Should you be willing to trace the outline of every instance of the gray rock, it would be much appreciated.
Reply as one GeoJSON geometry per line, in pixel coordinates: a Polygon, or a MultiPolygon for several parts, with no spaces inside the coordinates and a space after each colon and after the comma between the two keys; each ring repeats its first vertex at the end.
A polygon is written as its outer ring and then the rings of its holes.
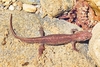
{"type": "Polygon", "coordinates": [[[9,22],[10,20],[10,15],[12,12],[13,18],[13,23],[14,31],[15,31],[17,35],[24,37],[39,37],[40,35],[38,29],[39,31],[39,29],[41,25],[44,29],[46,35],[51,34],[67,34],[71,34],[71,29],[76,29],[81,30],[78,26],[70,23],[63,20],[60,20],[55,18],[51,19],[47,17],[43,18],[42,18],[38,15],[30,13],[27,13],[23,11],[10,11],[4,10],[6,11],[0,11],[0,62],[0,66],[7,67],[22,67],[23,64],[25,64],[25,62],[29,62],[30,63],[26,66],[29,67],[67,67],[95,67],[95,66],[91,60],[86,56],[86,50],[85,52],[81,50],[83,49],[85,50],[84,44],[77,43],[77,49],[79,49],[79,52],[74,51],[73,52],[71,43],[58,46],[51,46],[45,45],[45,49],[46,48],[43,54],[39,59],[38,54],[38,49],[40,44],[36,43],[30,44],[23,42],[13,36],[10,30],[9,22]],[[6,42],[5,45],[3,45],[4,41],[6,42]]]}
{"type": "Polygon", "coordinates": [[[89,44],[89,54],[91,58],[95,61],[98,66],[99,67],[100,67],[100,22],[97,24],[96,24],[92,31],[92,37],[89,44]]]}
{"type": "Polygon", "coordinates": [[[17,1],[22,1],[23,3],[30,4],[39,4],[40,2],[40,0],[19,0],[17,1]]]}
{"type": "Polygon", "coordinates": [[[73,0],[40,0],[41,7],[43,12],[43,16],[48,15],[51,17],[54,17],[60,14],[65,11],[67,11],[71,9],[74,3],[73,4],[73,0]]]}

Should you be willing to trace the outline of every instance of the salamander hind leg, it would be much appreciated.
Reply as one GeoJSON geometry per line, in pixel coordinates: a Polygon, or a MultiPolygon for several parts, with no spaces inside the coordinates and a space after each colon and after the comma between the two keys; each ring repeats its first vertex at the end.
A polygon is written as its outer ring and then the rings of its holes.
{"type": "Polygon", "coordinates": [[[40,27],[39,31],[41,36],[45,36],[45,31],[44,33],[43,27],[40,27]]]}
{"type": "MultiPolygon", "coordinates": [[[[40,44],[42,45],[40,45],[38,50],[39,52],[39,56],[41,56],[42,55],[44,50],[45,50],[45,47],[43,43],[40,44]]],[[[43,26],[42,28],[41,26],[39,31],[41,36],[45,36],[45,34],[43,30],[43,26]]]]}

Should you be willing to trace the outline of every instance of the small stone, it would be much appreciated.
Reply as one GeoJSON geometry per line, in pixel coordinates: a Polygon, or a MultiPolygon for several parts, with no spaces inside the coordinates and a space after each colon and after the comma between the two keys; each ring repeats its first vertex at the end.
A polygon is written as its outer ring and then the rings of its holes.
{"type": "Polygon", "coordinates": [[[5,10],[9,8],[9,5],[8,5],[4,7],[5,10]]]}
{"type": "Polygon", "coordinates": [[[15,2],[17,0],[12,0],[12,2],[15,2]]]}
{"type": "Polygon", "coordinates": [[[23,5],[21,1],[18,1],[17,4],[18,6],[22,7],[22,5],[23,5]]]}
{"type": "Polygon", "coordinates": [[[17,2],[15,2],[14,1],[13,6],[17,6],[17,2]]]}
{"type": "Polygon", "coordinates": [[[10,1],[6,1],[3,5],[9,5],[10,3],[10,1]]]}
{"type": "Polygon", "coordinates": [[[35,6],[27,4],[23,4],[23,10],[29,12],[36,12],[37,8],[35,6]]]}
{"type": "Polygon", "coordinates": [[[2,2],[5,2],[10,0],[2,0],[2,2]]]}
{"type": "Polygon", "coordinates": [[[15,9],[13,5],[10,5],[9,8],[9,10],[14,10],[15,9]]]}
{"type": "Polygon", "coordinates": [[[18,0],[16,9],[20,11],[21,10],[22,10],[23,5],[21,1],[19,1],[18,0]]]}
{"type": "Polygon", "coordinates": [[[1,3],[0,5],[0,9],[3,9],[4,7],[1,3]]]}
{"type": "Polygon", "coordinates": [[[16,10],[20,10],[18,11],[22,10],[22,7],[16,6],[16,10]]]}

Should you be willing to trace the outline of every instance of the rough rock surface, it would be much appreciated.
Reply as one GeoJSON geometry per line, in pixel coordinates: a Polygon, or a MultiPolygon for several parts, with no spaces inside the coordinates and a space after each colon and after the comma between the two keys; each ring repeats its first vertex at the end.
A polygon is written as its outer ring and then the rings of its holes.
{"type": "Polygon", "coordinates": [[[67,11],[72,8],[73,4],[73,0],[40,0],[41,8],[42,6],[43,15],[48,15],[52,17],[57,16],[57,15],[62,13],[63,11],[67,10],[67,11]]]}
{"type": "Polygon", "coordinates": [[[96,15],[99,16],[100,16],[100,0],[87,0],[85,1],[89,2],[89,4],[93,9],[94,10],[96,15]]]}
{"type": "Polygon", "coordinates": [[[96,25],[95,26],[92,31],[92,37],[89,44],[89,55],[90,55],[93,60],[94,58],[94,60],[98,65],[98,67],[100,67],[100,22],[96,25]]]}
{"type": "Polygon", "coordinates": [[[100,7],[100,0],[91,0],[99,7],[100,7]]]}
{"type": "Polygon", "coordinates": [[[15,31],[17,35],[25,37],[33,37],[40,36],[39,31],[38,31],[40,26],[42,25],[46,34],[53,34],[62,33],[71,34],[71,29],[76,28],[79,30],[81,30],[80,28],[75,25],[62,20],[58,21],[60,20],[55,18],[54,19],[44,18],[43,19],[38,16],[40,15],[35,15],[31,13],[27,13],[22,11],[18,12],[19,11],[9,11],[5,10],[7,11],[0,11],[0,67],[21,67],[25,66],[26,67],[67,67],[95,67],[95,65],[87,55],[87,45],[83,43],[84,44],[78,43],[77,44],[77,49],[79,49],[79,52],[74,51],[73,52],[71,43],[63,45],[57,46],[49,46],[45,45],[45,49],[46,48],[43,54],[39,59],[38,54],[38,48],[40,44],[35,43],[33,44],[28,44],[17,39],[13,36],[10,30],[9,25],[10,13],[14,14],[13,15],[13,26],[15,31]]]}
{"type": "Polygon", "coordinates": [[[39,4],[40,2],[40,0],[19,0],[17,1],[22,1],[23,3],[30,4],[39,4]]]}

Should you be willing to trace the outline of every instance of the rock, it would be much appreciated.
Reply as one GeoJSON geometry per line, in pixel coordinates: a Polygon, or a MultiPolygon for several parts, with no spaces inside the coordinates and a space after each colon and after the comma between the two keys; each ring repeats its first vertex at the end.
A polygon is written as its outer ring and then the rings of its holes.
{"type": "Polygon", "coordinates": [[[9,8],[9,6],[12,10],[13,8],[13,6],[11,4],[11,0],[2,0],[3,5],[5,10],[9,8]],[[11,5],[11,6],[10,7],[10,5],[11,5]]]}
{"type": "Polygon", "coordinates": [[[92,31],[92,37],[89,43],[89,54],[92,59],[97,63],[98,67],[100,67],[100,22],[96,24],[92,31]]]}
{"type": "Polygon", "coordinates": [[[18,1],[16,0],[12,0],[12,2],[18,1]]]}
{"type": "Polygon", "coordinates": [[[27,4],[23,4],[23,10],[29,12],[36,12],[37,8],[35,6],[27,4]]]}
{"type": "Polygon", "coordinates": [[[17,4],[16,9],[18,10],[22,10],[23,5],[21,1],[18,1],[17,4]]]}
{"type": "Polygon", "coordinates": [[[5,1],[3,5],[7,6],[8,4],[9,6],[11,1],[6,1],[6,3],[5,1]]]}
{"type": "Polygon", "coordinates": [[[18,1],[17,4],[18,6],[22,7],[22,5],[23,5],[21,1],[18,1]]]}
{"type": "Polygon", "coordinates": [[[96,5],[98,8],[100,13],[100,0],[93,0],[93,1],[96,5]]]}
{"type": "Polygon", "coordinates": [[[92,7],[95,12],[96,15],[99,16],[100,16],[100,0],[86,0],[88,1],[90,6],[92,7]]]}
{"type": "Polygon", "coordinates": [[[9,8],[9,10],[14,10],[15,9],[13,5],[10,5],[9,8]]]}
{"type": "Polygon", "coordinates": [[[14,5],[16,8],[17,4],[17,1],[13,3],[13,7],[14,5]]]}
{"type": "Polygon", "coordinates": [[[38,49],[40,44],[38,43],[29,44],[25,42],[21,41],[13,36],[10,30],[9,24],[10,16],[11,12],[13,16],[12,20],[14,29],[17,35],[24,37],[37,37],[41,36],[39,32],[40,25],[41,26],[42,26],[46,35],[51,34],[71,34],[71,29],[75,28],[79,30],[81,30],[77,25],[69,23],[63,20],[60,20],[55,18],[51,19],[47,17],[43,18],[42,18],[38,15],[30,13],[28,13],[24,11],[19,11],[13,10],[15,11],[10,11],[4,10],[6,11],[0,11],[0,44],[0,66],[3,67],[67,67],[95,67],[95,64],[92,62],[90,60],[86,55],[87,53],[83,51],[83,53],[81,52],[83,48],[85,51],[86,46],[85,44],[85,47],[83,43],[77,43],[77,49],[79,49],[79,52],[74,51],[73,52],[71,43],[57,46],[52,46],[45,44],[45,48],[46,48],[43,54],[39,59],[38,54],[38,49]],[[6,44],[4,45],[1,44],[6,34],[9,34],[8,35],[8,37],[6,39],[6,44]],[[30,63],[26,66],[21,66],[26,63],[24,62],[28,62],[30,63]],[[5,31],[9,31],[6,33],[5,32],[5,31]]]}
{"type": "Polygon", "coordinates": [[[8,2],[9,1],[10,2],[12,0],[2,0],[2,2],[8,2]]]}
{"type": "Polygon", "coordinates": [[[3,10],[4,9],[4,5],[0,4],[0,10],[3,10]]]}
{"type": "Polygon", "coordinates": [[[96,5],[100,7],[100,0],[92,0],[96,5]]]}
{"type": "Polygon", "coordinates": [[[3,7],[5,8],[3,9],[7,10],[9,7],[9,5],[3,7]]]}
{"type": "Polygon", "coordinates": [[[48,15],[52,17],[54,17],[60,14],[65,11],[67,11],[72,8],[73,4],[73,0],[40,0],[41,7],[43,12],[43,16],[48,15]]]}
{"type": "Polygon", "coordinates": [[[17,1],[22,1],[23,3],[30,4],[39,4],[40,2],[40,0],[19,0],[17,1]]]}

